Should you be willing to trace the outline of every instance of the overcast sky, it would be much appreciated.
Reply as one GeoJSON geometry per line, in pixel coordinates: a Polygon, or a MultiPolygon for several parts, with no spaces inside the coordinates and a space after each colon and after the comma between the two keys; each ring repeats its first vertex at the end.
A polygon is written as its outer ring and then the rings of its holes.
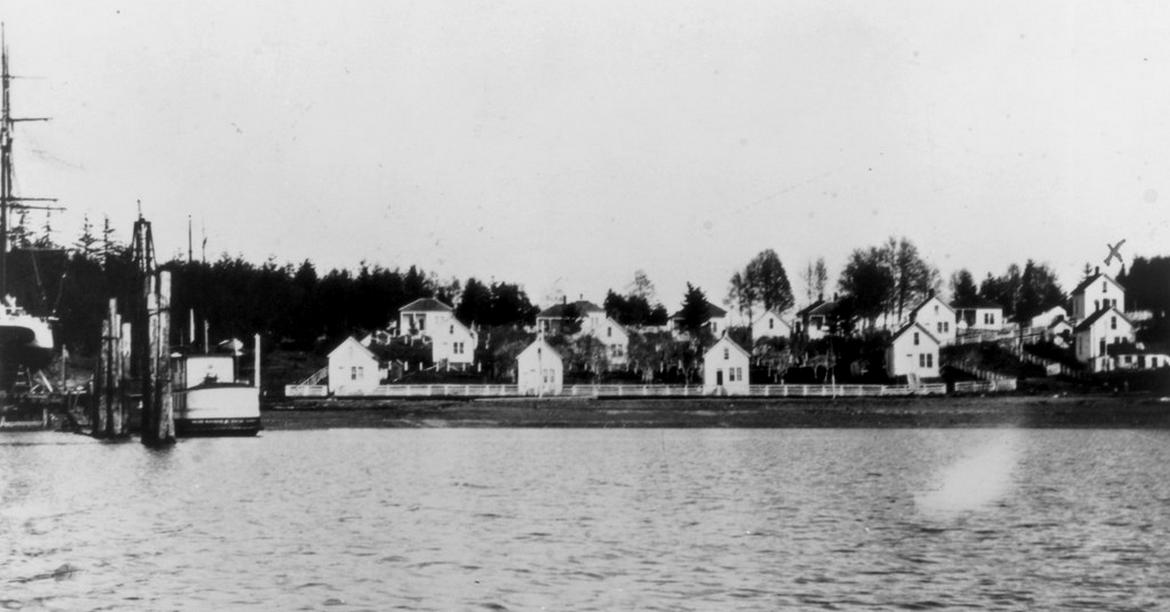
{"type": "Polygon", "coordinates": [[[52,115],[53,123],[18,126],[17,188],[24,195],[56,195],[69,209],[52,220],[63,238],[74,239],[83,215],[109,218],[127,238],[139,198],[154,227],[159,255],[186,253],[187,215],[207,231],[209,257],[225,252],[286,263],[311,258],[319,268],[417,264],[440,275],[519,281],[538,303],[558,291],[601,301],[607,288],[624,289],[638,268],[646,270],[667,307],[676,308],[688,279],[722,302],[730,275],[765,247],[777,250],[802,301],[801,269],[818,255],[826,258],[833,284],[850,250],[905,234],[945,276],[964,266],[979,278],[1030,257],[1051,264],[1069,290],[1086,262],[1101,263],[1109,243],[1126,238],[1125,256],[1168,254],[1170,232],[1170,3],[988,2],[638,2],[458,1],[380,2],[116,2],[43,3],[6,0],[1,7],[14,73],[42,78],[15,82],[11,100],[17,116],[52,115]]]}

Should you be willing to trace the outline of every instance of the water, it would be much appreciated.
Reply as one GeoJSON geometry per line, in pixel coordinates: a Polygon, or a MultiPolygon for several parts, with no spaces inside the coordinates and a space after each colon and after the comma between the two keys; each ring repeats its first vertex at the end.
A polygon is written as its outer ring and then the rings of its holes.
{"type": "Polygon", "coordinates": [[[1170,599],[1170,432],[1063,430],[434,430],[266,431],[260,438],[188,440],[167,452],[55,433],[10,434],[0,438],[0,607],[7,609],[231,610],[699,610],[1000,608],[1005,609],[1154,609],[1170,599]]]}

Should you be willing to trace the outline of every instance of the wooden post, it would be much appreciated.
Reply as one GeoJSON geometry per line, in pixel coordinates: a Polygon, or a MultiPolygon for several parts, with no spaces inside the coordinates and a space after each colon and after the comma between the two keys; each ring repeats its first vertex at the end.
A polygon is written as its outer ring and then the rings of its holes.
{"type": "Polygon", "coordinates": [[[163,271],[158,274],[157,311],[155,315],[156,324],[153,329],[154,333],[151,339],[154,359],[154,386],[158,413],[157,430],[157,441],[171,444],[175,439],[170,359],[170,330],[171,276],[169,271],[163,271]]]}
{"type": "Polygon", "coordinates": [[[260,334],[254,334],[254,371],[253,375],[255,387],[260,394],[261,384],[261,339],[260,334]]]}
{"type": "Polygon", "coordinates": [[[124,320],[121,324],[121,330],[118,347],[120,365],[119,370],[120,376],[118,380],[118,412],[121,423],[120,435],[125,435],[129,433],[129,413],[131,402],[129,390],[132,377],[131,372],[132,338],[133,340],[132,324],[124,320]]]}
{"type": "Polygon", "coordinates": [[[99,346],[99,355],[97,371],[94,378],[95,382],[93,396],[94,409],[91,424],[92,435],[96,437],[104,437],[108,431],[108,384],[111,366],[108,347],[110,341],[112,320],[108,316],[102,321],[101,334],[101,340],[99,346]]]}

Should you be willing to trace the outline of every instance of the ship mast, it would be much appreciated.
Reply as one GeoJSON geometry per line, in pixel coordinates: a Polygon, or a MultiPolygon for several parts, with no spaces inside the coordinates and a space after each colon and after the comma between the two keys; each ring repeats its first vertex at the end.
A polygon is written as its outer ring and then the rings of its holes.
{"type": "Polygon", "coordinates": [[[0,117],[0,299],[5,298],[7,291],[7,257],[9,250],[9,211],[30,209],[59,210],[59,207],[28,205],[24,201],[55,202],[56,198],[40,198],[18,197],[13,194],[13,172],[12,149],[14,127],[16,122],[37,121],[47,121],[49,118],[15,118],[11,117],[10,98],[10,81],[16,78],[9,72],[8,49],[4,32],[4,25],[0,22],[0,67],[2,86],[2,117],[0,117]]]}

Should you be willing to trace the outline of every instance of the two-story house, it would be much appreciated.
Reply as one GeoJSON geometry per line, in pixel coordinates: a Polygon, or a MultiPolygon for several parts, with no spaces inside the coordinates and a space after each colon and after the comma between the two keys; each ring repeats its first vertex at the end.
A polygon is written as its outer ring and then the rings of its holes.
{"type": "Polygon", "coordinates": [[[1113,307],[1124,314],[1126,305],[1124,288],[1116,281],[1106,274],[1101,273],[1098,269],[1095,273],[1082,281],[1073,291],[1071,295],[1072,305],[1071,319],[1075,322],[1080,322],[1102,309],[1113,307]]]}
{"type": "Polygon", "coordinates": [[[628,361],[629,333],[626,328],[607,315],[604,309],[585,299],[570,303],[563,302],[542,310],[536,317],[537,331],[549,335],[566,333],[566,326],[569,322],[570,317],[575,316],[573,323],[579,329],[571,336],[576,337],[583,335],[591,336],[605,346],[610,366],[624,366],[628,361]]]}
{"type": "Polygon", "coordinates": [[[452,307],[438,300],[431,298],[419,298],[399,309],[399,335],[419,338],[430,342],[432,347],[432,361],[436,364],[443,363],[461,365],[473,364],[475,352],[478,341],[478,334],[455,317],[452,307]]]}
{"type": "Polygon", "coordinates": [[[917,322],[937,339],[941,345],[949,345],[955,343],[957,326],[955,310],[938,297],[932,295],[909,312],[908,322],[917,322]]]}

